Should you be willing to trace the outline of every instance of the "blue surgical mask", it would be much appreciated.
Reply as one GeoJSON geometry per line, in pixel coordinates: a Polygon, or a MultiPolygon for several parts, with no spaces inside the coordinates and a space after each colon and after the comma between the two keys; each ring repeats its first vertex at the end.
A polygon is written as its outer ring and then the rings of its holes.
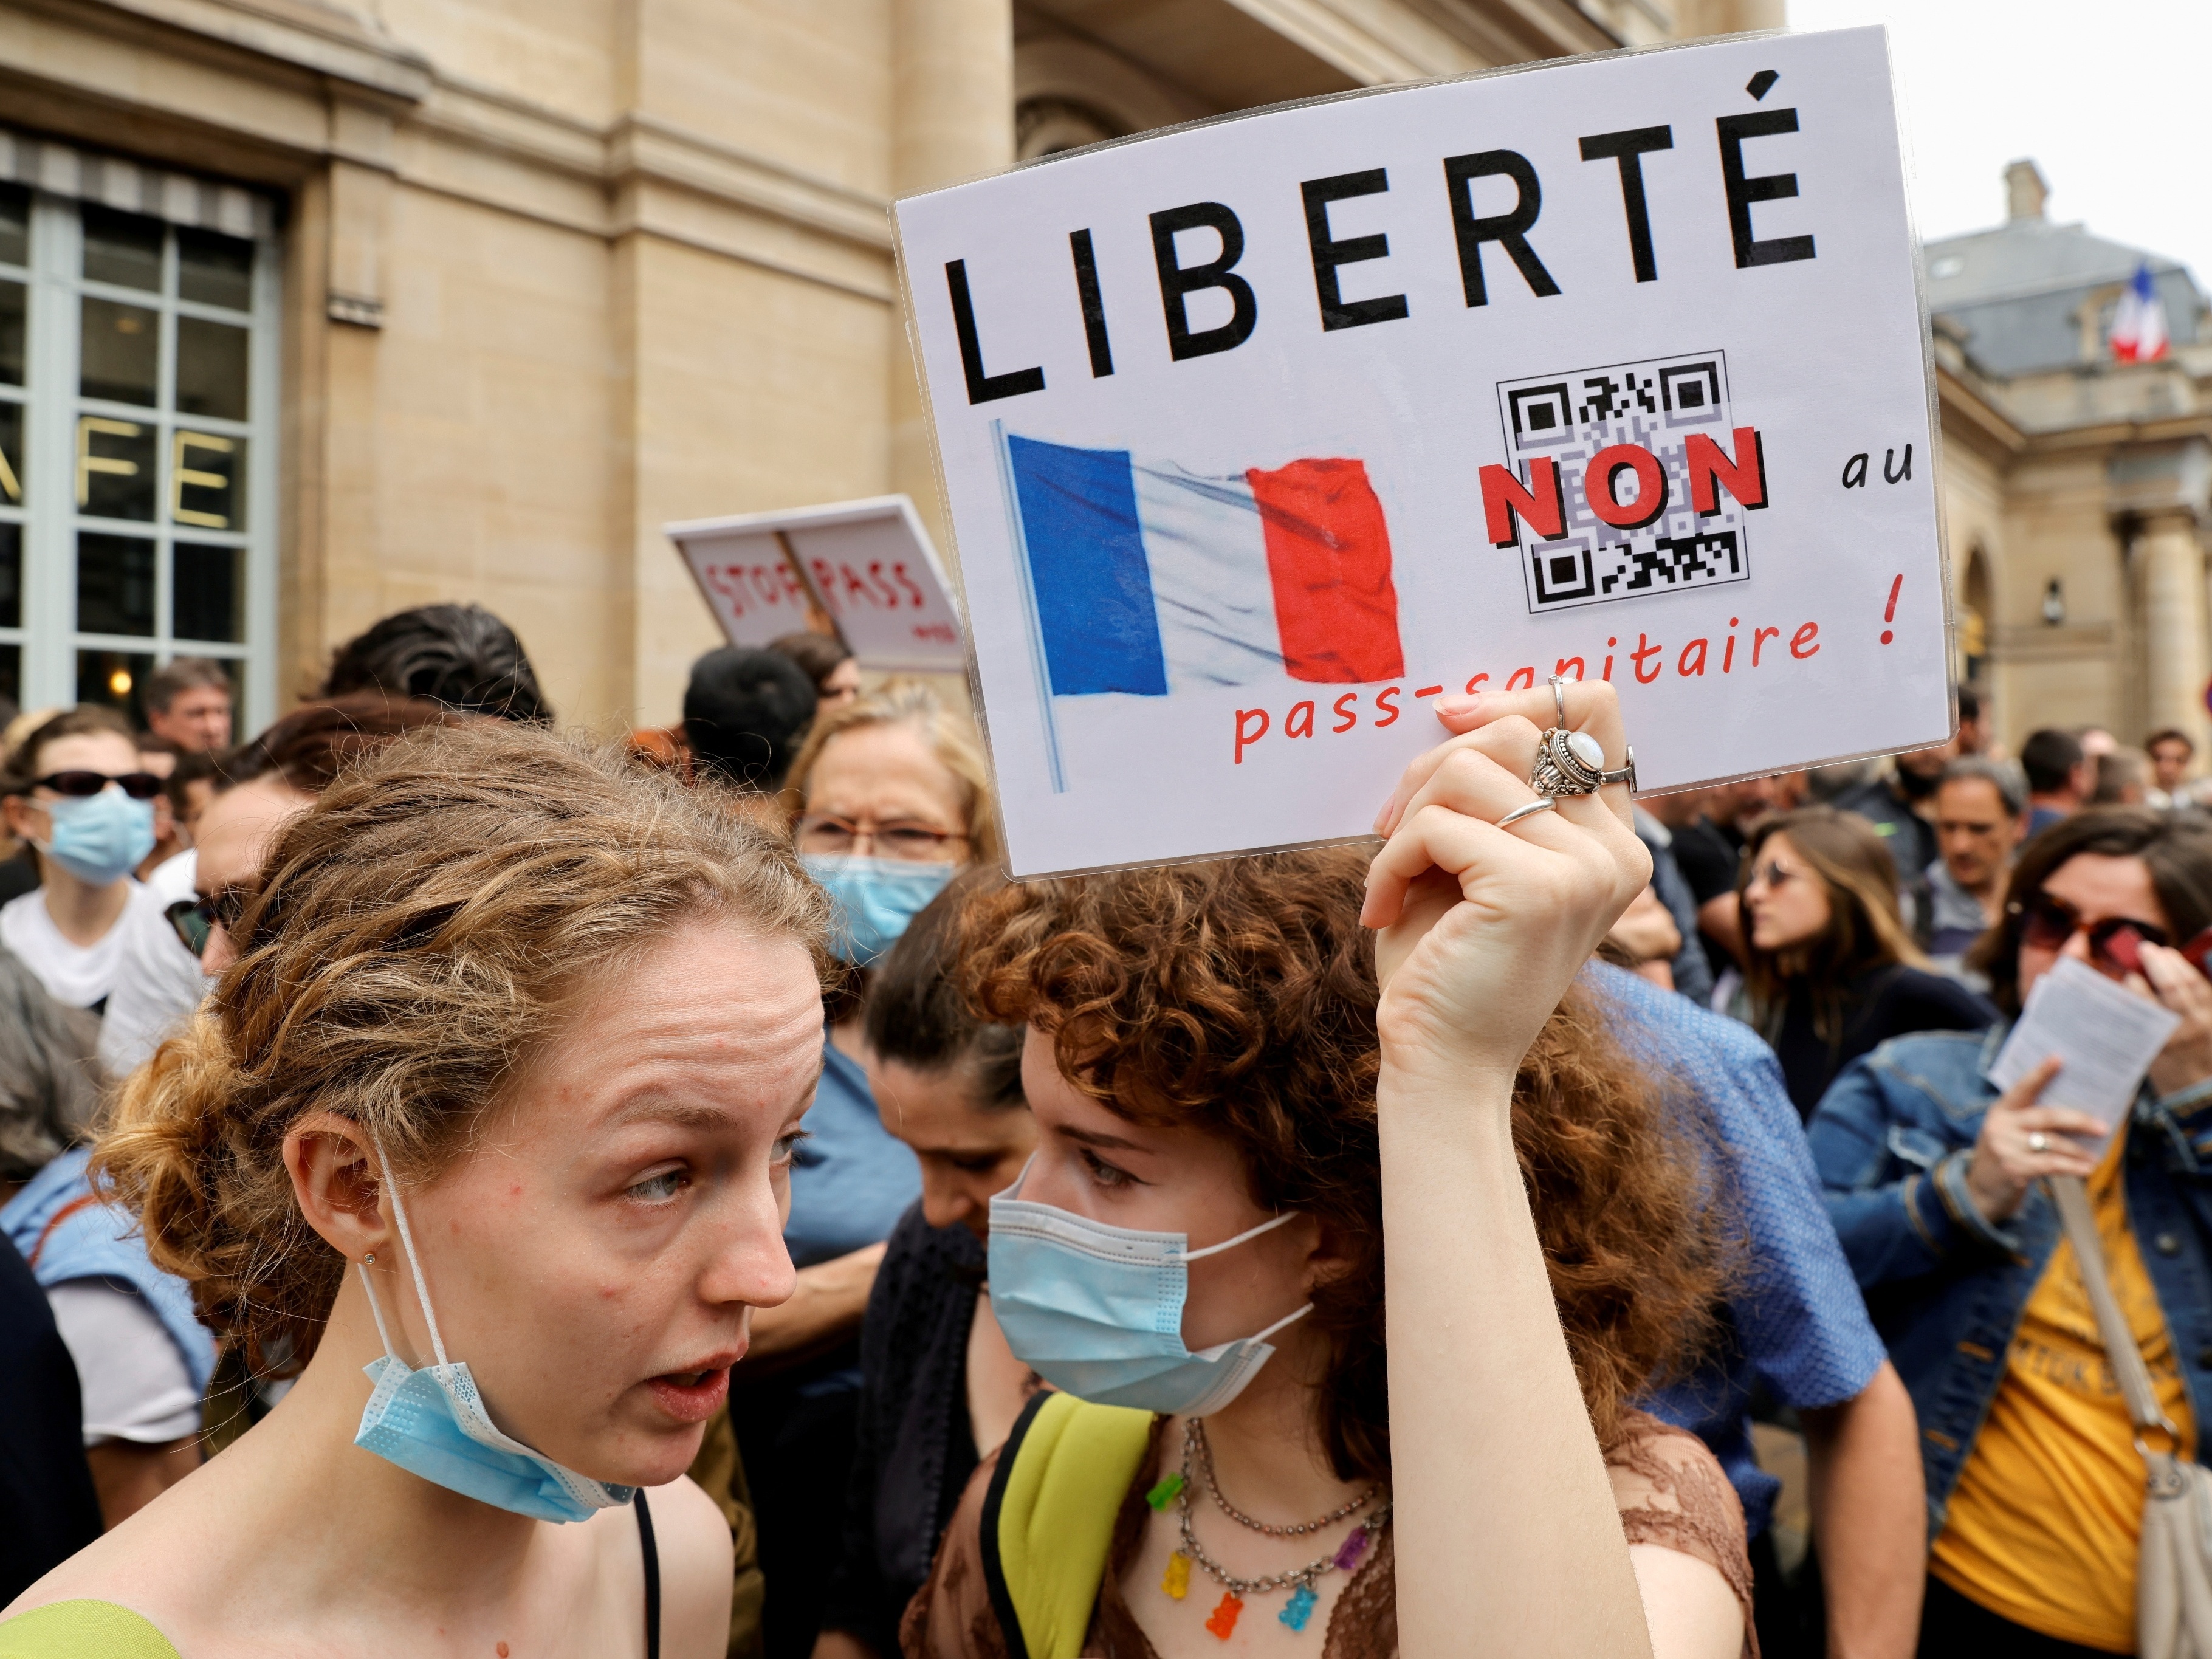
{"type": "Polygon", "coordinates": [[[1182,1343],[1182,1327],[1189,1262],[1235,1248],[1296,1218],[1289,1212],[1215,1246],[1192,1252],[1186,1234],[1135,1231],[1099,1223],[1061,1209],[1019,1199],[1023,1180],[991,1200],[988,1283],[994,1312],[1013,1353],[1054,1386],[1085,1401],[1174,1414],[1204,1415],[1224,1408],[1241,1393],[1275,1350],[1266,1340],[1312,1310],[1310,1303],[1253,1336],[1193,1353],[1182,1343]]]}
{"type": "Polygon", "coordinates": [[[841,958],[856,966],[870,966],[897,941],[916,915],[943,890],[956,872],[956,866],[842,854],[806,854],[801,860],[808,872],[832,896],[837,912],[836,948],[841,958]]]}
{"type": "Polygon", "coordinates": [[[52,821],[52,840],[37,845],[66,872],[90,885],[104,887],[131,873],[155,848],[153,802],[133,799],[112,782],[97,794],[82,798],[64,798],[41,804],[52,821]]]}
{"type": "Polygon", "coordinates": [[[385,1354],[363,1369],[374,1384],[354,1443],[437,1486],[512,1512],[556,1523],[586,1520],[597,1510],[629,1504],[636,1489],[592,1480],[559,1464],[505,1434],[493,1424],[466,1364],[448,1362],[398,1192],[385,1164],[386,1182],[438,1363],[428,1370],[412,1370],[394,1352],[367,1265],[361,1268],[385,1354]]]}

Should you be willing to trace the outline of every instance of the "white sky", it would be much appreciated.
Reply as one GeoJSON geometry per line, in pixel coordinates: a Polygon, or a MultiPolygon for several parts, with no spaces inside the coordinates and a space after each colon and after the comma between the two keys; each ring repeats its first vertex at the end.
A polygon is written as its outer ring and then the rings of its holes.
{"type": "Polygon", "coordinates": [[[1993,226],[2004,217],[2002,168],[2013,159],[2033,157],[2051,187],[2047,212],[2055,221],[2084,222],[2093,234],[2183,261],[2203,288],[2212,283],[2212,169],[2208,167],[2205,76],[2212,64],[2212,0],[1787,0],[1788,25],[1801,31],[1886,23],[1899,91],[1908,173],[1917,231],[1925,240],[1993,226]]]}

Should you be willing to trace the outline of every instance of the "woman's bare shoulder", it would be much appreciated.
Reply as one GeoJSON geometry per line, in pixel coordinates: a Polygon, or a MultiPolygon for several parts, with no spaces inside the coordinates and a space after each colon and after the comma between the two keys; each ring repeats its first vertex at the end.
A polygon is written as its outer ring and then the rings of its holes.
{"type": "Polygon", "coordinates": [[[664,1650],[669,1659],[707,1659],[724,1653],[728,1644],[730,1607],[733,1585],[732,1536],[726,1516],[709,1496],[686,1475],[646,1492],[659,1565],[662,1589],[664,1650]]]}
{"type": "MultiPolygon", "coordinates": [[[[1630,1412],[1605,1451],[1607,1474],[1631,1550],[1653,1547],[1711,1568],[1675,1569],[1665,1575],[1668,1607],[1723,1651],[1735,1653],[1750,1626],[1752,1584],[1745,1519],[1740,1499],[1716,1455],[1695,1435],[1641,1413],[1630,1412]],[[1726,1616],[1733,1601],[1735,1618],[1726,1616]]],[[[1647,1609],[1656,1631],[1664,1609],[1651,1606],[1651,1595],[1662,1588],[1656,1580],[1646,1583],[1647,1609]]],[[[1706,1644],[1694,1641],[1677,1650],[1705,1651],[1706,1644]]]]}
{"type": "Polygon", "coordinates": [[[204,1468],[176,1485],[34,1583],[0,1613],[1,1620],[58,1601],[106,1601],[127,1607],[155,1625],[173,1643],[182,1644],[210,1586],[229,1582],[234,1535],[219,1481],[210,1481],[204,1468]]]}

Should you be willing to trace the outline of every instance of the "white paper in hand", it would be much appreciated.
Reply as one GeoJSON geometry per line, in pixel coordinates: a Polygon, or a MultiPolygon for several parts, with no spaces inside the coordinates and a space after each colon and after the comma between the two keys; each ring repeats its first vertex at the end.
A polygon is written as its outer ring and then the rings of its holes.
{"type": "Polygon", "coordinates": [[[2039,1103],[2086,1111],[2114,1127],[2130,1107],[2148,1067],[2179,1024],[2181,1018],[2161,1005],[2140,997],[2074,958],[2065,957],[2035,984],[1989,1076],[2000,1089],[2009,1089],[2047,1058],[2057,1057],[2063,1067],[2041,1096],[2039,1103]]]}

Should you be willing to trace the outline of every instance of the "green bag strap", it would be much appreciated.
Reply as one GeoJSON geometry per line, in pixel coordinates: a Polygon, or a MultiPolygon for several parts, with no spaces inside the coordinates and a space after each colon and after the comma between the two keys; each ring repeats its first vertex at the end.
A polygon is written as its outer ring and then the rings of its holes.
{"type": "Polygon", "coordinates": [[[1078,1659],[1103,1577],[1116,1519],[1152,1440],[1152,1413],[1141,1410],[1092,1404],[1062,1393],[1045,1392],[1030,1399],[999,1456],[981,1514],[981,1554],[987,1586],[1012,1659],[1078,1659]]]}
{"type": "Polygon", "coordinates": [[[94,1599],[52,1602],[0,1623],[0,1659],[179,1659],[177,1650],[149,1620],[118,1604],[94,1599]]]}

